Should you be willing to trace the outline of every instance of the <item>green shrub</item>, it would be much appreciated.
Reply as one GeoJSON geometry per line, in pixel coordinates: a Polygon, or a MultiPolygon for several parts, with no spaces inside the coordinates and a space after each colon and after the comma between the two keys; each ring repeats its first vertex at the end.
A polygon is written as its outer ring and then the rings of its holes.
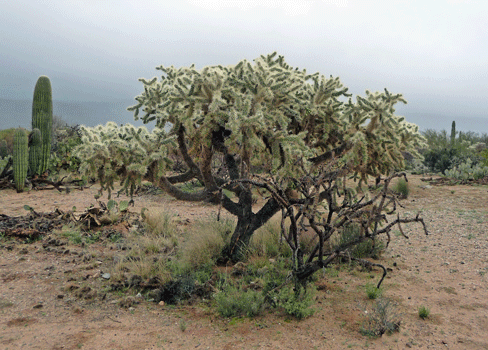
{"type": "Polygon", "coordinates": [[[258,291],[250,289],[246,290],[227,284],[223,290],[215,294],[214,299],[217,305],[217,312],[224,317],[237,317],[242,316],[253,317],[258,315],[262,312],[264,303],[264,298],[262,293],[258,291]]]}
{"type": "Polygon", "coordinates": [[[309,287],[301,293],[297,293],[291,288],[282,288],[278,295],[278,306],[283,308],[285,312],[289,315],[293,316],[298,319],[302,319],[310,316],[314,314],[315,310],[312,306],[315,303],[314,298],[315,294],[315,290],[311,286],[307,286],[309,287]]]}
{"type": "Polygon", "coordinates": [[[395,192],[399,194],[400,198],[407,199],[410,192],[410,188],[408,183],[404,178],[400,178],[393,187],[392,190],[395,192]]]}
{"type": "Polygon", "coordinates": [[[421,319],[425,319],[429,317],[430,313],[430,311],[427,307],[423,306],[421,306],[418,311],[418,314],[421,319]]]}

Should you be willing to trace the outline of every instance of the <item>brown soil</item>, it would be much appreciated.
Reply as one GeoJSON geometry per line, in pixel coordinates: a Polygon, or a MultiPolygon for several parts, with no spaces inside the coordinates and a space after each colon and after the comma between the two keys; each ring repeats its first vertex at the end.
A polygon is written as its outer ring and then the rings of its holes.
{"type": "MultiPolygon", "coordinates": [[[[391,269],[384,283],[384,296],[395,301],[401,322],[399,332],[377,338],[369,338],[360,334],[361,323],[367,315],[364,311],[375,302],[368,300],[362,286],[378,280],[379,271],[367,272],[346,268],[320,274],[315,315],[300,322],[281,314],[269,314],[252,319],[223,319],[202,305],[170,307],[133,298],[129,308],[121,307],[120,300],[126,300],[123,294],[103,293],[101,273],[108,270],[110,260],[104,258],[108,246],[97,243],[84,247],[68,244],[57,246],[47,237],[29,244],[0,238],[0,349],[294,349],[406,349],[488,349],[488,287],[486,274],[488,270],[488,188],[484,186],[430,186],[411,175],[410,184],[412,191],[401,212],[414,215],[420,210],[428,226],[430,235],[425,237],[420,225],[412,224],[403,228],[409,239],[393,233],[391,244],[379,262],[391,269]],[[432,313],[425,321],[418,317],[419,306],[427,306],[432,313]]],[[[50,212],[56,207],[66,211],[76,205],[79,213],[94,202],[95,187],[82,192],[76,191],[67,194],[54,191],[35,191],[19,194],[11,190],[0,191],[0,214],[14,216],[27,214],[23,208],[26,203],[39,212],[50,212]]],[[[190,225],[199,217],[216,213],[218,207],[176,201],[163,195],[155,196],[146,195],[136,198],[136,204],[130,211],[139,212],[142,207],[169,209],[180,215],[182,221],[190,225]]]]}

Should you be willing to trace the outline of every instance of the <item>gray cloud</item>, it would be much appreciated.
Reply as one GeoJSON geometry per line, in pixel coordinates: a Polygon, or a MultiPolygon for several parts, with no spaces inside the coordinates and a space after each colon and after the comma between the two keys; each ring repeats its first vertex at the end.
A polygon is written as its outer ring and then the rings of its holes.
{"type": "Polygon", "coordinates": [[[37,76],[46,74],[51,78],[54,98],[61,101],[129,101],[143,89],[137,78],[155,76],[158,72],[154,68],[160,64],[182,66],[194,63],[199,67],[212,64],[234,64],[243,58],[252,59],[262,54],[278,51],[291,65],[327,75],[339,76],[354,94],[363,94],[365,89],[380,90],[387,87],[391,92],[402,92],[410,103],[398,110],[410,120],[425,128],[427,124],[422,115],[435,116],[449,127],[451,118],[488,118],[483,104],[488,92],[488,20],[484,14],[488,8],[484,1],[406,1],[396,0],[366,1],[354,0],[306,1],[237,1],[202,0],[174,1],[57,0],[45,1],[19,0],[13,2],[2,2],[0,12],[0,99],[30,99],[37,76]]]}

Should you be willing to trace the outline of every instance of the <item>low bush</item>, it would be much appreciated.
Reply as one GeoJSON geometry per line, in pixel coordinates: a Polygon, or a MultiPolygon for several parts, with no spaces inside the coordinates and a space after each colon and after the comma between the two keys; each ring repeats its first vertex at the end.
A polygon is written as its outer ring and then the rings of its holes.
{"type": "Polygon", "coordinates": [[[217,306],[217,312],[224,317],[238,317],[242,316],[253,317],[258,315],[262,312],[264,304],[264,298],[262,292],[251,289],[244,290],[240,287],[237,287],[227,283],[222,290],[213,296],[217,306]]]}
{"type": "Polygon", "coordinates": [[[407,199],[410,193],[410,188],[408,183],[404,178],[400,178],[395,184],[392,188],[392,190],[400,196],[400,198],[407,199]]]}
{"type": "Polygon", "coordinates": [[[291,288],[282,288],[278,295],[278,300],[277,305],[282,308],[287,314],[292,316],[298,319],[302,319],[310,316],[314,314],[315,310],[312,306],[315,302],[315,289],[309,286],[299,294],[291,288]]]}
{"type": "Polygon", "coordinates": [[[377,298],[372,306],[369,310],[365,310],[365,319],[362,324],[360,330],[361,334],[371,337],[378,337],[384,334],[390,334],[399,330],[400,326],[400,318],[396,310],[396,305],[390,300],[386,298],[377,298]]]}

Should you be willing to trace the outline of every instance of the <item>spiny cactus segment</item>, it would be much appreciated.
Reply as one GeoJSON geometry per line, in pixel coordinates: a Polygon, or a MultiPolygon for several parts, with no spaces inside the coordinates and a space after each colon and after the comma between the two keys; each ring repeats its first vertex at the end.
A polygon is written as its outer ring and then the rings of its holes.
{"type": "Polygon", "coordinates": [[[24,188],[27,174],[28,166],[28,136],[25,130],[21,128],[16,130],[14,137],[13,160],[13,170],[15,186],[18,192],[22,192],[24,188]]]}
{"type": "Polygon", "coordinates": [[[39,155],[39,165],[36,172],[37,174],[41,174],[47,171],[49,159],[51,152],[52,128],[53,114],[52,93],[51,84],[49,78],[45,76],[42,76],[38,78],[34,91],[32,110],[32,129],[39,129],[42,136],[42,142],[39,155]]]}

